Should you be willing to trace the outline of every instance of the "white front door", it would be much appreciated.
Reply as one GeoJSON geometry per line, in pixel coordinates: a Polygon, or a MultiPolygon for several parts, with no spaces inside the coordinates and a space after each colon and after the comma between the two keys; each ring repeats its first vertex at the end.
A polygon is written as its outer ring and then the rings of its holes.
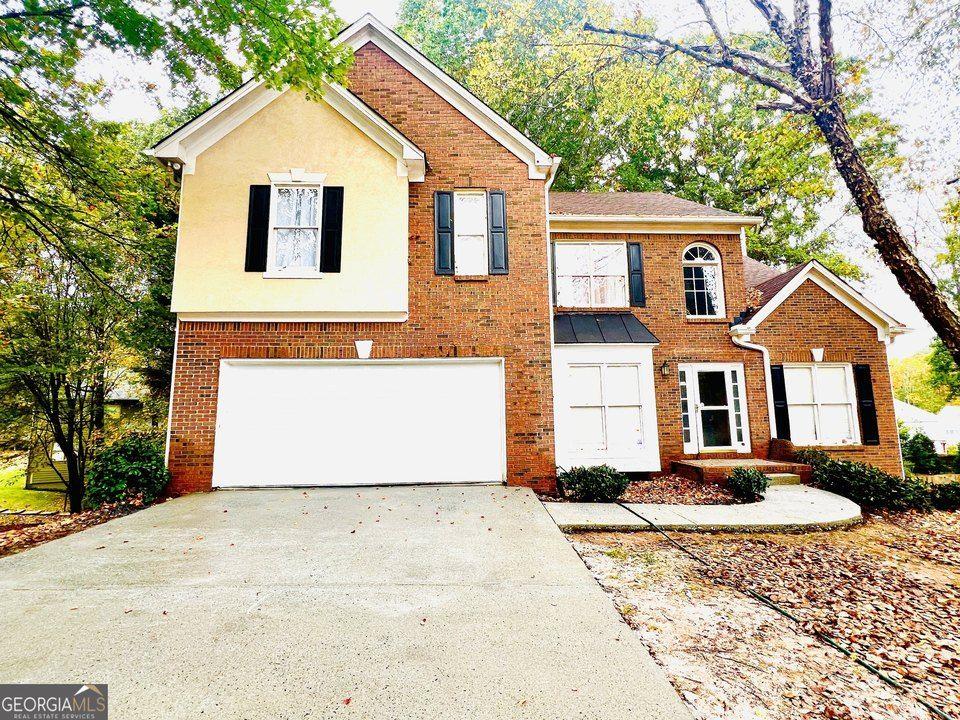
{"type": "Polygon", "coordinates": [[[679,371],[684,450],[688,454],[708,451],[725,451],[750,452],[750,445],[743,365],[732,363],[699,363],[695,364],[680,364],[679,371]]]}
{"type": "Polygon", "coordinates": [[[497,483],[505,481],[505,443],[503,361],[497,358],[443,360],[221,360],[212,485],[219,487],[358,485],[429,483],[497,483]]]}
{"type": "Polygon", "coordinates": [[[554,397],[556,413],[556,445],[558,465],[563,468],[608,464],[622,471],[654,471],[660,469],[660,463],[651,346],[633,344],[611,345],[557,345],[554,349],[554,397]]]}

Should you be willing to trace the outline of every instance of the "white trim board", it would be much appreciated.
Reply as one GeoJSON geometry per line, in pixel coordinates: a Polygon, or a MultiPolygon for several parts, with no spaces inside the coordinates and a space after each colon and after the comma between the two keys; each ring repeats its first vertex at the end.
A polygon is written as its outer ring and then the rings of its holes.
{"type": "MultiPolygon", "coordinates": [[[[546,179],[552,176],[558,160],[542,149],[372,15],[367,13],[341,32],[334,43],[347,45],[356,50],[370,41],[529,166],[529,179],[546,179]]],[[[279,96],[283,92],[267,88],[263,81],[251,80],[145,152],[157,158],[182,165],[184,173],[192,173],[197,155],[279,96]],[[214,120],[216,128],[203,129],[214,120]]],[[[425,157],[422,151],[348,90],[334,83],[326,84],[324,100],[384,148],[398,157],[398,171],[402,162],[411,182],[422,182],[425,169],[425,157]]]]}
{"type": "MultiPolygon", "coordinates": [[[[286,92],[271,89],[261,82],[249,81],[145,152],[168,163],[180,163],[184,174],[192,174],[199,155],[286,92]]],[[[328,83],[325,87],[323,99],[333,109],[397,160],[397,174],[414,182],[423,182],[426,165],[424,152],[353,94],[339,85],[328,83]]]]}
{"type": "Polygon", "coordinates": [[[316,322],[320,323],[341,322],[361,323],[390,322],[396,323],[405,322],[408,318],[407,312],[305,312],[178,312],[177,316],[180,321],[187,322],[316,322]]]}
{"type": "Polygon", "coordinates": [[[911,330],[885,312],[816,260],[812,260],[746,322],[731,327],[730,333],[748,339],[758,331],[759,326],[800,287],[808,280],[820,287],[852,311],[875,327],[880,341],[887,342],[893,337],[911,330]]]}

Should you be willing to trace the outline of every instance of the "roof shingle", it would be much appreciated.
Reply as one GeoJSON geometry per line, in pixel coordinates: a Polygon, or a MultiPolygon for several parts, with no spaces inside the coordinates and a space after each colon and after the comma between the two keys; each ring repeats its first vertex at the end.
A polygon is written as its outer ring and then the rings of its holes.
{"type": "Polygon", "coordinates": [[[720,219],[728,219],[732,220],[745,217],[738,214],[704,205],[661,192],[550,192],[550,213],[556,215],[666,217],[680,217],[720,219]]]}

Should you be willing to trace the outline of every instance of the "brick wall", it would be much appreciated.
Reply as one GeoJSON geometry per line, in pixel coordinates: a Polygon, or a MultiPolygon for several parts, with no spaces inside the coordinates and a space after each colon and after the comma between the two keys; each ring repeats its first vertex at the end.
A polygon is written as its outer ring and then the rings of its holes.
{"type": "Polygon", "coordinates": [[[811,349],[824,348],[824,361],[864,364],[870,365],[878,417],[880,445],[825,450],[834,457],[865,462],[899,475],[902,468],[886,348],[885,344],[879,341],[876,329],[809,279],[762,323],[753,341],[768,347],[773,365],[788,362],[808,362],[812,360],[811,349]]]}
{"type": "MultiPolygon", "coordinates": [[[[653,352],[658,425],[662,470],[669,471],[671,460],[694,456],[684,454],[683,445],[678,364],[690,362],[736,362],[744,365],[752,454],[766,458],[769,433],[762,358],[759,352],[742,349],[732,343],[728,331],[730,320],[747,306],[740,235],[604,233],[553,232],[553,240],[616,240],[642,243],[643,249],[646,289],[646,308],[627,308],[650,329],[661,343],[653,352]],[[717,319],[687,319],[683,285],[681,256],[687,245],[698,241],[712,244],[720,252],[723,270],[726,317],[717,319]],[[660,374],[663,363],[667,363],[667,376],[660,374]]],[[[700,457],[718,457],[714,453],[700,457]]]]}
{"type": "MultiPolygon", "coordinates": [[[[182,322],[179,336],[169,463],[173,478],[172,492],[200,491],[210,489],[219,363],[220,358],[322,358],[355,357],[354,339],[374,339],[373,357],[503,356],[506,360],[507,481],[549,491],[555,483],[544,189],[543,181],[529,181],[527,166],[376,47],[369,43],[358,51],[350,76],[350,88],[425,151],[428,163],[426,182],[410,185],[409,283],[410,287],[410,316],[406,323],[314,323],[182,322]],[[435,190],[471,187],[506,190],[507,202],[510,274],[468,282],[434,275],[433,194],[435,190]]],[[[242,256],[244,238],[237,238],[237,252],[242,256]]]]}

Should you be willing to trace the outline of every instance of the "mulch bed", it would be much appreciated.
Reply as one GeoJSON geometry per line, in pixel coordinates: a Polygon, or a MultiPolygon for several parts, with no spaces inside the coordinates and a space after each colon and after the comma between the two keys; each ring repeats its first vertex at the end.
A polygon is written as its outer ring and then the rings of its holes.
{"type": "MultiPolygon", "coordinates": [[[[740,503],[726,487],[711,483],[702,483],[675,475],[664,475],[656,478],[631,482],[619,499],[620,502],[637,503],[696,505],[724,505],[740,503]]],[[[551,502],[574,502],[566,496],[541,494],[543,500],[551,502]]]]}
{"type": "MultiPolygon", "coordinates": [[[[894,513],[871,516],[862,526],[847,530],[798,536],[786,535],[683,534],[682,543],[710,561],[712,568],[691,564],[692,571],[702,578],[764,593],[799,617],[807,630],[818,630],[839,639],[864,658],[912,688],[918,694],[951,715],[960,718],[960,513],[935,512],[931,513],[894,513]]],[[[630,546],[675,553],[655,536],[639,534],[628,539],[630,546]]]]}
{"type": "Polygon", "coordinates": [[[30,523],[13,523],[0,526],[0,557],[14,554],[46,542],[60,538],[65,536],[131,513],[143,507],[142,502],[106,504],[95,510],[88,510],[72,515],[43,516],[30,523]]]}

